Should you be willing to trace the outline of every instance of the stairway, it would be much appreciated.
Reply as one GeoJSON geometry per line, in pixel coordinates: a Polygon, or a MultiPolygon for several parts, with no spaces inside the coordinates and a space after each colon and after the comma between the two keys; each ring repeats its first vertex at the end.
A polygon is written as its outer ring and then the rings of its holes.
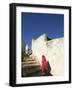
{"type": "MultiPolygon", "coordinates": [[[[22,77],[26,77],[39,76],[44,76],[46,74],[42,73],[42,72],[40,68],[40,64],[35,61],[37,60],[31,59],[33,58],[29,56],[31,55],[24,54],[24,56],[22,62],[22,66],[21,64],[22,68],[21,71],[22,69],[22,77]]],[[[52,74],[47,74],[50,75],[52,74]]]]}

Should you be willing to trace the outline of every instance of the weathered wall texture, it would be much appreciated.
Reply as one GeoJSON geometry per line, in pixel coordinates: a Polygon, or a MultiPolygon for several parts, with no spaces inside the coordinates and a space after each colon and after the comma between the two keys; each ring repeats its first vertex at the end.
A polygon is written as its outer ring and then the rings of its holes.
{"type": "Polygon", "coordinates": [[[60,76],[64,75],[64,38],[52,39],[54,40],[47,41],[47,36],[44,34],[42,35],[38,38],[36,40],[32,40],[32,55],[35,56],[38,62],[41,63],[42,57],[42,55],[46,55],[45,56],[47,60],[48,61],[49,61],[51,68],[51,73],[56,76],[60,76]]]}

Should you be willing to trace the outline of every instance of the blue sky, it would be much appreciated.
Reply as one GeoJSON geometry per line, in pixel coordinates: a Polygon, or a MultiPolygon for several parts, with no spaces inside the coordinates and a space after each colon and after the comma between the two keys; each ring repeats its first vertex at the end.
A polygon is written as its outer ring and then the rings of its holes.
{"type": "Polygon", "coordinates": [[[32,38],[35,39],[37,38],[44,33],[50,38],[52,39],[55,38],[64,37],[64,15],[62,14],[46,14],[42,13],[44,14],[38,13],[26,13],[22,12],[21,18],[22,24],[21,23],[22,27],[21,25],[22,35],[22,40],[24,44],[24,42],[29,45],[30,48],[31,46],[32,38]]]}

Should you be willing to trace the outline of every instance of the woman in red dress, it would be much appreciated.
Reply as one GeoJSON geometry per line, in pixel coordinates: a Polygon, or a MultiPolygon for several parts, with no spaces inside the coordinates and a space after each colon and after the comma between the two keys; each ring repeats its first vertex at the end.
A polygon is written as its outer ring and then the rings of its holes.
{"type": "Polygon", "coordinates": [[[49,67],[45,56],[43,54],[42,56],[42,60],[41,69],[43,73],[48,74],[48,72],[49,68],[47,67],[49,67]]]}

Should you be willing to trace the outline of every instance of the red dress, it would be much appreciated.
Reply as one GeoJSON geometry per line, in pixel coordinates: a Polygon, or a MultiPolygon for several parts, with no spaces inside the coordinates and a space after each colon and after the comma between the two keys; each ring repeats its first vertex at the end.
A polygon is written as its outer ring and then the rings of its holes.
{"type": "Polygon", "coordinates": [[[41,68],[42,72],[47,73],[48,73],[48,64],[46,59],[44,55],[42,55],[42,61],[41,68]]]}

